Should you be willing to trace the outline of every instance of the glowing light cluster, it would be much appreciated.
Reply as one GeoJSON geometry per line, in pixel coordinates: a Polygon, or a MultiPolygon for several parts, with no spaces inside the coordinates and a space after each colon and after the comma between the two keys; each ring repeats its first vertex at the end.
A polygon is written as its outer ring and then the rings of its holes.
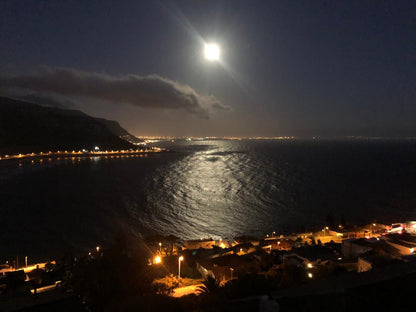
{"type": "Polygon", "coordinates": [[[219,60],[220,56],[220,49],[218,45],[213,43],[211,44],[207,44],[205,45],[204,54],[206,59],[212,61],[219,60]]]}

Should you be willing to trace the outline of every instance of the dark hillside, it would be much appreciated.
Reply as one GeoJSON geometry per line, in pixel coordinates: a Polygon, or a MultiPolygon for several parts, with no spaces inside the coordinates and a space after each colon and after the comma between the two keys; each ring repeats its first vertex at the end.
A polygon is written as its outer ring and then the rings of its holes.
{"type": "Polygon", "coordinates": [[[133,148],[132,144],[122,139],[116,135],[102,122],[79,111],[73,110],[68,110],[52,107],[46,107],[26,102],[0,97],[0,153],[5,154],[46,151],[53,150],[76,150],[85,149],[89,150],[99,145],[100,149],[124,149],[133,148]]]}

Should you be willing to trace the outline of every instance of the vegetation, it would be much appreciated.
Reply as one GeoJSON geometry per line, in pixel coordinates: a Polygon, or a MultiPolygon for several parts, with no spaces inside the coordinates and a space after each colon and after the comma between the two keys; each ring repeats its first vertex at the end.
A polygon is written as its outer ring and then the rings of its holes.
{"type": "Polygon", "coordinates": [[[198,288],[198,292],[201,294],[211,294],[215,293],[219,290],[220,286],[220,282],[218,281],[213,277],[209,275],[208,275],[204,281],[202,282],[203,284],[203,286],[199,286],[198,288]]]}
{"type": "Polygon", "coordinates": [[[157,310],[162,306],[173,304],[174,299],[165,295],[170,292],[162,285],[153,284],[153,280],[158,274],[157,269],[148,265],[147,260],[151,255],[145,245],[140,242],[133,244],[124,237],[120,237],[111,247],[100,252],[95,253],[91,256],[80,260],[72,266],[67,283],[67,287],[83,300],[86,306],[93,311],[124,311],[135,308],[145,311],[152,311],[157,310]],[[136,246],[133,248],[128,246],[136,246]]]}

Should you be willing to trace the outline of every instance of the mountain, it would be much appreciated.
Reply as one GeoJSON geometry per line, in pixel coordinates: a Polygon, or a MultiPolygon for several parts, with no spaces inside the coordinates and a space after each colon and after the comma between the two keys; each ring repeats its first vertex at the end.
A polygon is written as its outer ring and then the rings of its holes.
{"type": "Polygon", "coordinates": [[[109,120],[102,118],[95,118],[96,120],[106,126],[112,133],[125,140],[133,144],[137,144],[145,142],[131,134],[123,128],[120,125],[117,121],[109,120]]]}
{"type": "Polygon", "coordinates": [[[76,150],[85,149],[89,150],[97,146],[102,150],[109,149],[126,149],[133,148],[134,145],[119,137],[125,137],[132,136],[115,121],[94,118],[80,111],[63,109],[54,107],[46,107],[23,101],[0,97],[0,154],[5,154],[35,152],[54,150],[76,150]]]}

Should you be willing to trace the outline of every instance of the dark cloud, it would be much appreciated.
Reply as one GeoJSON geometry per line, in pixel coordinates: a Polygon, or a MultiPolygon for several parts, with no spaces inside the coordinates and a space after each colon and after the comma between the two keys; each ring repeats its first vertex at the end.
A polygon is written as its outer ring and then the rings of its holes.
{"type": "Polygon", "coordinates": [[[23,96],[21,93],[17,92],[17,94],[9,94],[14,98],[24,101],[37,104],[44,106],[56,107],[60,108],[69,109],[67,108],[74,109],[78,109],[78,108],[74,101],[71,101],[65,98],[63,98],[55,97],[50,94],[42,94],[38,93],[32,94],[28,94],[24,93],[23,96]]]}
{"type": "Polygon", "coordinates": [[[165,109],[181,109],[204,118],[208,118],[210,112],[216,110],[230,110],[229,106],[225,105],[213,96],[200,95],[192,87],[155,75],[146,76],[128,75],[118,77],[100,73],[89,72],[66,68],[47,68],[32,74],[24,74],[0,77],[0,85],[3,90],[11,90],[30,93],[32,97],[37,93],[43,98],[49,97],[55,100],[57,96],[82,98],[87,98],[95,100],[129,104],[144,108],[165,109]]]}

